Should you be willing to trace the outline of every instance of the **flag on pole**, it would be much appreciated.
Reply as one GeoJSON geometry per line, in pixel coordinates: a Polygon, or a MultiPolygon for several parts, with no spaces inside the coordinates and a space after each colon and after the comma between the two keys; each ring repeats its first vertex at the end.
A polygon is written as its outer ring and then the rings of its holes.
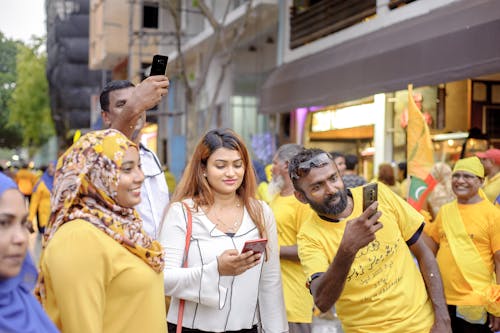
{"type": "Polygon", "coordinates": [[[408,86],[408,115],[407,138],[407,170],[410,177],[409,193],[408,202],[419,211],[422,207],[428,195],[432,190],[437,182],[431,175],[430,171],[434,164],[434,153],[429,129],[422,113],[418,108],[413,98],[413,87],[410,83],[408,86]]]}

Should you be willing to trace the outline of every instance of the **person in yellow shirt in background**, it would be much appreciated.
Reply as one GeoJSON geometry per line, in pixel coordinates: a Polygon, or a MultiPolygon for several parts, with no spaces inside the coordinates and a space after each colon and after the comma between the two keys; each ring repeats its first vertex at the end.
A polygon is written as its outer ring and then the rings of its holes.
{"type": "Polygon", "coordinates": [[[442,206],[429,232],[431,239],[427,238],[427,243],[436,256],[442,276],[445,294],[452,325],[453,332],[495,332],[500,330],[500,302],[497,296],[500,290],[500,211],[491,204],[484,195],[481,190],[484,174],[483,166],[477,157],[470,157],[456,161],[451,178],[452,187],[457,199],[442,206]]]}
{"type": "Polygon", "coordinates": [[[169,193],[174,193],[174,192],[176,185],[176,179],[173,173],[169,171],[169,169],[167,165],[164,165],[163,168],[164,173],[169,193]]]}
{"type": "Polygon", "coordinates": [[[264,172],[258,172],[258,181],[259,181],[257,189],[257,198],[269,204],[271,202],[272,198],[271,193],[270,195],[268,187],[272,177],[272,164],[269,164],[264,167],[264,172]],[[263,179],[262,177],[264,173],[265,178],[263,179]]]}
{"type": "Polygon", "coordinates": [[[495,201],[500,194],[500,149],[490,149],[485,152],[481,153],[477,153],[476,156],[479,157],[484,168],[485,174],[485,180],[482,188],[488,199],[493,203],[495,203],[495,201]]]}
{"type": "Polygon", "coordinates": [[[29,203],[35,185],[38,179],[37,175],[28,168],[30,167],[26,164],[23,164],[22,168],[18,170],[15,176],[15,181],[18,185],[19,189],[23,194],[29,203]]]}
{"type": "Polygon", "coordinates": [[[53,185],[56,161],[51,161],[48,165],[46,170],[35,186],[34,188],[29,207],[29,211],[28,220],[34,228],[34,222],[36,217],[38,230],[40,234],[43,234],[51,213],[50,204],[50,198],[53,185]]]}
{"type": "Polygon", "coordinates": [[[309,206],[298,201],[293,194],[293,185],[288,174],[288,163],[291,158],[302,150],[302,146],[295,144],[285,144],[278,149],[273,159],[272,168],[272,178],[268,188],[273,198],[270,204],[276,220],[280,250],[280,259],[283,289],[289,329],[289,333],[311,333],[313,302],[312,297],[305,285],[306,277],[302,269],[298,255],[297,240],[297,235],[303,223],[313,212],[309,206]]]}
{"type": "Polygon", "coordinates": [[[363,187],[346,189],[335,163],[330,155],[321,149],[305,149],[290,160],[288,170],[294,186],[294,193],[298,200],[311,206],[315,213],[310,219],[304,222],[297,238],[300,261],[308,277],[308,283],[316,306],[323,312],[328,312],[334,305],[345,333],[379,332],[390,333],[444,333],[451,333],[450,321],[437,262],[422,238],[423,217],[406,202],[382,183],[378,183],[378,199],[363,211],[363,187]],[[415,264],[413,254],[417,260],[419,267],[415,264]]]}

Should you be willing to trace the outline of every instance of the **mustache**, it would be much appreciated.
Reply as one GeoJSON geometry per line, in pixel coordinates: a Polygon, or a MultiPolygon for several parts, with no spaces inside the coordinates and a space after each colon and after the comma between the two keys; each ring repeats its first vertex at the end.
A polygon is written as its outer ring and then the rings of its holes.
{"type": "Polygon", "coordinates": [[[330,194],[326,196],[324,202],[327,203],[337,199],[341,197],[341,194],[338,192],[334,194],[330,194]]]}

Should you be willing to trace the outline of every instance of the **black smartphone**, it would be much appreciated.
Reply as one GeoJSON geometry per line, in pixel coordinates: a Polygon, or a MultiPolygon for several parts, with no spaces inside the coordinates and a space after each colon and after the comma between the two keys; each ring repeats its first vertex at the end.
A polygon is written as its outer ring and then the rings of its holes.
{"type": "Polygon", "coordinates": [[[363,211],[365,211],[373,202],[377,201],[378,197],[378,184],[376,183],[369,183],[363,186],[363,211]]]}
{"type": "Polygon", "coordinates": [[[151,66],[150,75],[150,76],[159,75],[165,75],[166,73],[166,69],[168,60],[168,56],[160,55],[154,55],[153,58],[151,66]]]}

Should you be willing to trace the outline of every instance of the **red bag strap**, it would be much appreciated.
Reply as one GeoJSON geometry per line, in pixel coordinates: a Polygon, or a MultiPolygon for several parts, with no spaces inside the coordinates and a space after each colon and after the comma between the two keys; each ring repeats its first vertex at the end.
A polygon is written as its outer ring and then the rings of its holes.
{"type": "MultiPolygon", "coordinates": [[[[185,202],[182,202],[185,213],[186,221],[186,232],[185,247],[182,267],[184,268],[188,267],[188,254],[192,232],[192,217],[191,210],[185,202]]],[[[177,322],[176,333],[182,333],[182,323],[185,301],[185,300],[180,298],[179,302],[179,306],[177,322]]]]}

